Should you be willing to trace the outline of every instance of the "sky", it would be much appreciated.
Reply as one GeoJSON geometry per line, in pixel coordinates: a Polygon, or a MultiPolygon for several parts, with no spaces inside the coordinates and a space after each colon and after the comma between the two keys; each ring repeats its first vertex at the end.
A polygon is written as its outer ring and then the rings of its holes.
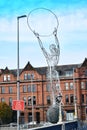
{"type": "MultiPolygon", "coordinates": [[[[53,14],[57,17],[59,25],[58,26],[57,35],[59,40],[60,46],[60,50],[59,65],[74,64],[79,64],[83,62],[86,57],[87,59],[87,0],[0,0],[0,68],[4,68],[8,67],[10,69],[16,69],[17,67],[17,28],[18,30],[17,23],[17,17],[20,16],[25,15],[28,17],[24,18],[20,18],[19,21],[19,64],[20,68],[21,68],[25,67],[28,62],[29,61],[33,67],[40,67],[47,66],[46,60],[41,50],[38,42],[37,39],[33,33],[30,29],[28,25],[28,21],[32,27],[36,27],[32,25],[37,22],[38,24],[37,29],[32,28],[38,33],[38,29],[40,29],[39,35],[40,34],[47,33],[51,34],[53,33],[53,29],[56,25],[56,19],[53,14]],[[47,11],[45,13],[46,13],[50,14],[51,18],[51,25],[46,15],[46,19],[45,17],[42,17],[45,11],[47,11]],[[38,12],[37,15],[29,15],[32,10],[33,10],[38,11],[38,12]],[[47,10],[41,10],[43,11],[34,10],[37,9],[38,8],[46,8],[47,10]],[[36,16],[35,22],[33,23],[31,19],[32,19],[36,16]],[[54,13],[50,13],[51,10],[54,13]]],[[[40,37],[45,48],[48,49],[50,42],[55,43],[53,35],[46,37],[40,37]]],[[[34,11],[32,12],[35,13],[34,11]]]]}

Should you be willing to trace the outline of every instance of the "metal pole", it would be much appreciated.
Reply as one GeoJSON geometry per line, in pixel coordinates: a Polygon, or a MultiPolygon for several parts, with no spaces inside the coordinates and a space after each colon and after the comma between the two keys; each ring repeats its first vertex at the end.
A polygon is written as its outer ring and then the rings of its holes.
{"type": "Polygon", "coordinates": [[[33,84],[32,83],[33,77],[32,73],[31,76],[31,82],[32,94],[32,122],[34,126],[34,110],[33,97],[33,84]]]}
{"type": "MultiPolygon", "coordinates": [[[[22,16],[17,17],[17,100],[20,100],[20,83],[19,70],[19,19],[24,17],[28,17],[26,15],[22,15],[22,16]]],[[[21,111],[17,110],[17,130],[20,130],[19,124],[19,120],[20,112],[21,111]]]]}
{"type": "Polygon", "coordinates": [[[59,123],[62,122],[62,113],[61,106],[61,102],[60,100],[59,107],[59,123]]]}
{"type": "Polygon", "coordinates": [[[59,104],[59,123],[62,122],[62,108],[61,103],[62,97],[62,93],[60,91],[59,96],[60,101],[59,104]]]}
{"type": "Polygon", "coordinates": [[[75,117],[73,118],[77,119],[77,105],[76,102],[77,104],[76,99],[76,91],[75,82],[74,71],[74,67],[73,69],[73,79],[74,91],[74,99],[75,111],[75,117]]]}
{"type": "Polygon", "coordinates": [[[55,97],[53,88],[53,84],[52,73],[52,66],[50,66],[50,84],[52,92],[52,100],[51,98],[52,102],[52,106],[53,105],[57,104],[55,102],[55,97]]]}

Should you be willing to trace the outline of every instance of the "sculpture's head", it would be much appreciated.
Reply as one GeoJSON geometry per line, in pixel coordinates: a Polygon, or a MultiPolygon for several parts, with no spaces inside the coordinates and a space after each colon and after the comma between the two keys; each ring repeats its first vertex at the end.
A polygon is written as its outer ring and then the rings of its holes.
{"type": "Polygon", "coordinates": [[[56,51],[56,45],[54,44],[52,44],[49,46],[50,52],[54,54],[56,51]]]}

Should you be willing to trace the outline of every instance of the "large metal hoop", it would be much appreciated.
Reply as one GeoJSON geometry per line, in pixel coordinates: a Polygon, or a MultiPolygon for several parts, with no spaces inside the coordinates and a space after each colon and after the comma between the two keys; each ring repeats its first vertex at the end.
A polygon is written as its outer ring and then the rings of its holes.
{"type": "MultiPolygon", "coordinates": [[[[39,10],[47,10],[49,12],[55,17],[57,25],[55,26],[57,27],[53,27],[57,29],[58,29],[58,25],[59,25],[58,19],[54,12],[53,13],[50,9],[44,8],[36,8],[32,10],[31,10],[27,17],[27,23],[30,30],[34,33],[35,30],[30,26],[29,20],[30,16],[34,11],[39,10]]],[[[39,36],[44,37],[48,37],[54,34],[53,33],[52,31],[50,34],[45,34],[47,35],[43,34],[39,34],[39,36]]]]}

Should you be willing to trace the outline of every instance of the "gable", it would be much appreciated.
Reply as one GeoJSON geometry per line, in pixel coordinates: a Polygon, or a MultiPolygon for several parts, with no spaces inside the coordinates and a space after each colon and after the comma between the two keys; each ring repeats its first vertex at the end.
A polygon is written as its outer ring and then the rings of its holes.
{"type": "Polygon", "coordinates": [[[34,68],[30,63],[29,61],[22,71],[23,72],[24,71],[35,70],[34,68]]]}
{"type": "Polygon", "coordinates": [[[86,57],[83,63],[82,63],[80,67],[87,67],[87,59],[86,57]]]}

